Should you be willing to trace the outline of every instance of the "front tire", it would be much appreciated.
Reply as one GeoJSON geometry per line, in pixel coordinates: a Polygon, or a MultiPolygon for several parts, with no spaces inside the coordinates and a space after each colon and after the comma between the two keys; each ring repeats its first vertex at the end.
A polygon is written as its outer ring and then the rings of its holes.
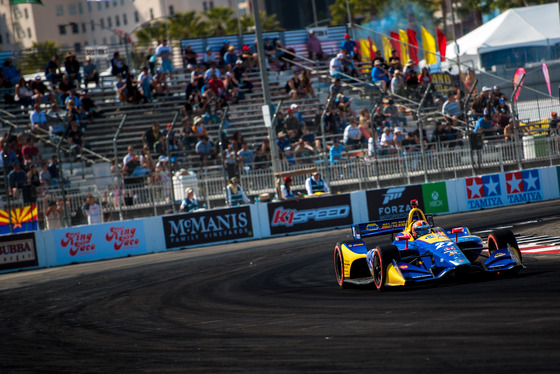
{"type": "Polygon", "coordinates": [[[515,236],[511,230],[507,229],[499,229],[491,232],[487,239],[488,249],[489,253],[491,254],[495,251],[500,248],[507,248],[508,243],[511,248],[515,251],[521,262],[522,260],[522,255],[517,242],[515,236]]]}
{"type": "Polygon", "coordinates": [[[346,285],[344,281],[344,260],[342,252],[340,243],[335,244],[334,255],[334,267],[337,284],[342,288],[346,288],[346,285]]]}
{"type": "Polygon", "coordinates": [[[394,245],[382,245],[373,249],[372,264],[372,274],[376,288],[381,291],[386,288],[387,274],[388,268],[392,261],[400,259],[398,248],[394,245]]]}

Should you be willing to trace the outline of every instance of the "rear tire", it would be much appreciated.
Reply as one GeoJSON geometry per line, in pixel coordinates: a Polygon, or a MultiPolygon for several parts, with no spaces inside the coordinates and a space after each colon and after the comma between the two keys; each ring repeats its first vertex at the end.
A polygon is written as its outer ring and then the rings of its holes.
{"type": "Polygon", "coordinates": [[[386,288],[387,274],[388,266],[391,264],[393,260],[399,260],[400,258],[399,252],[397,246],[390,244],[392,245],[382,245],[373,249],[374,252],[372,258],[372,274],[376,288],[381,291],[386,288]]]}
{"type": "Polygon", "coordinates": [[[487,239],[488,249],[489,253],[492,254],[496,250],[500,248],[506,248],[508,244],[510,245],[517,254],[521,262],[522,260],[522,255],[517,242],[515,236],[511,230],[507,229],[499,229],[491,232],[487,239]]]}
{"type": "Polygon", "coordinates": [[[341,246],[340,242],[335,245],[334,254],[334,267],[337,284],[342,288],[346,288],[346,285],[344,281],[344,260],[342,252],[340,248],[341,246]]]}

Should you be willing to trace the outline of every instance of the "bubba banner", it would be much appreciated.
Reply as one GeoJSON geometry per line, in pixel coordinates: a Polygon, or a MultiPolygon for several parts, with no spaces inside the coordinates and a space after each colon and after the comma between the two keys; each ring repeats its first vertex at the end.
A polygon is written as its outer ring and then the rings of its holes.
{"type": "Polygon", "coordinates": [[[147,253],[147,249],[142,220],[133,220],[96,225],[54,230],[54,235],[56,250],[56,255],[58,264],[63,264],[77,262],[82,262],[147,253]]]}
{"type": "Polygon", "coordinates": [[[350,197],[349,194],[315,197],[305,199],[286,201],[268,204],[268,210],[270,230],[272,235],[332,227],[348,225],[352,224],[352,217],[350,197]]]}
{"type": "Polygon", "coordinates": [[[29,267],[38,266],[38,260],[34,233],[24,233],[19,234],[0,236],[0,270],[4,270],[29,267]]]}
{"type": "Polygon", "coordinates": [[[369,216],[369,221],[386,220],[399,218],[407,216],[410,209],[410,201],[416,199],[419,203],[419,208],[425,209],[422,188],[419,184],[415,186],[399,187],[368,191],[366,193],[369,216]]]}
{"type": "Polygon", "coordinates": [[[205,211],[187,214],[172,215],[163,217],[163,222],[166,245],[167,249],[196,245],[196,244],[209,243],[245,238],[253,237],[253,231],[250,208],[246,206],[244,207],[205,211]]]}

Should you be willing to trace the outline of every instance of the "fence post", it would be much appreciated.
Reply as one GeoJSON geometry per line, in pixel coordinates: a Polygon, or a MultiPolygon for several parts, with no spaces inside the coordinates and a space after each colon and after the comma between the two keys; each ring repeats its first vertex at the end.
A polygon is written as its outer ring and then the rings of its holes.
{"type": "Polygon", "coordinates": [[[64,221],[65,227],[70,227],[69,213],[67,207],[65,184],[62,159],[60,155],[61,144],[64,139],[62,135],[57,143],[56,152],[59,163],[58,162],[58,166],[60,177],[60,185],[62,193],[63,202],[64,208],[64,221]]]}
{"type": "Polygon", "coordinates": [[[125,113],[114,136],[113,141],[113,147],[117,179],[118,206],[119,214],[119,220],[122,221],[123,219],[122,200],[123,196],[121,196],[124,192],[124,188],[121,189],[122,180],[121,179],[121,168],[119,167],[118,154],[118,149],[117,145],[120,132],[126,120],[126,115],[125,113]]]}

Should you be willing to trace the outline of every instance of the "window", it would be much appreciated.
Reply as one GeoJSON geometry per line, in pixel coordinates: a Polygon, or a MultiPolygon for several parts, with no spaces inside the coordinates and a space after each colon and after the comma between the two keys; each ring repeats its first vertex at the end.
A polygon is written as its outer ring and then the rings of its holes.
{"type": "Polygon", "coordinates": [[[128,21],[127,23],[127,16],[128,15],[124,14],[122,16],[123,21],[123,25],[127,25],[128,21]]]}
{"type": "Polygon", "coordinates": [[[95,25],[94,21],[91,21],[91,30],[92,32],[95,31],[95,25]]]}
{"type": "Polygon", "coordinates": [[[80,53],[82,49],[81,46],[81,44],[79,43],[75,43],[74,46],[75,53],[80,53]]]}
{"type": "Polygon", "coordinates": [[[111,41],[111,44],[117,44],[117,40],[115,36],[114,35],[110,37],[111,41]]]}
{"type": "Polygon", "coordinates": [[[135,23],[139,23],[139,15],[138,11],[135,11],[134,13],[135,23]]]}
{"type": "Polygon", "coordinates": [[[121,6],[124,6],[125,4],[124,5],[125,1],[123,0],[120,1],[121,6]]]}
{"type": "Polygon", "coordinates": [[[3,39],[1,33],[0,36],[0,44],[3,44],[3,39]]]}
{"type": "Polygon", "coordinates": [[[56,16],[61,17],[65,16],[64,15],[64,9],[63,5],[56,5],[56,16]]]}
{"type": "Polygon", "coordinates": [[[119,15],[116,15],[115,18],[115,24],[118,28],[120,25],[120,19],[119,15]]]}
{"type": "Polygon", "coordinates": [[[86,23],[82,23],[82,32],[83,34],[87,33],[86,23]]]}
{"type": "Polygon", "coordinates": [[[79,34],[79,24],[74,22],[72,22],[71,25],[72,29],[72,33],[75,34],[79,34]]]}
{"type": "Polygon", "coordinates": [[[175,6],[171,5],[169,7],[169,15],[174,15],[175,13],[174,7],[175,6]]]}
{"type": "Polygon", "coordinates": [[[105,7],[107,10],[110,6],[110,2],[105,2],[105,7]]]}
{"type": "Polygon", "coordinates": [[[206,1],[203,1],[203,11],[206,12],[208,11],[208,6],[206,1]]]}
{"type": "Polygon", "coordinates": [[[113,5],[113,7],[117,7],[118,4],[116,0],[114,0],[113,5]]]}
{"type": "Polygon", "coordinates": [[[90,2],[87,3],[88,9],[88,13],[91,13],[92,11],[92,6],[90,2]]]}
{"type": "Polygon", "coordinates": [[[100,25],[101,29],[104,29],[105,28],[104,19],[100,19],[100,25]]]}
{"type": "Polygon", "coordinates": [[[28,19],[29,17],[29,13],[27,8],[25,8],[24,11],[24,15],[25,19],[28,19]]]}
{"type": "Polygon", "coordinates": [[[78,10],[79,14],[83,14],[83,7],[82,3],[78,3],[78,10]]]}
{"type": "Polygon", "coordinates": [[[102,10],[102,3],[100,2],[98,2],[97,10],[100,11],[102,10]]]}
{"type": "Polygon", "coordinates": [[[32,38],[31,31],[31,29],[29,28],[27,28],[27,34],[28,38],[32,38]]]}
{"type": "Polygon", "coordinates": [[[214,6],[213,1],[208,2],[210,3],[210,7],[211,9],[215,7],[214,6]]]}
{"type": "Polygon", "coordinates": [[[108,28],[112,28],[112,20],[109,16],[107,19],[107,24],[108,28]]]}
{"type": "Polygon", "coordinates": [[[72,15],[76,15],[77,13],[77,8],[75,4],[70,4],[69,7],[69,14],[72,15]]]}
{"type": "Polygon", "coordinates": [[[59,34],[62,35],[66,35],[66,25],[61,25],[57,26],[59,27],[59,34]]]}
{"type": "Polygon", "coordinates": [[[107,38],[105,37],[103,37],[103,45],[106,45],[107,43],[107,38]]]}
{"type": "Polygon", "coordinates": [[[153,20],[154,18],[154,13],[153,8],[150,8],[149,11],[150,15],[150,19],[153,20]]]}

